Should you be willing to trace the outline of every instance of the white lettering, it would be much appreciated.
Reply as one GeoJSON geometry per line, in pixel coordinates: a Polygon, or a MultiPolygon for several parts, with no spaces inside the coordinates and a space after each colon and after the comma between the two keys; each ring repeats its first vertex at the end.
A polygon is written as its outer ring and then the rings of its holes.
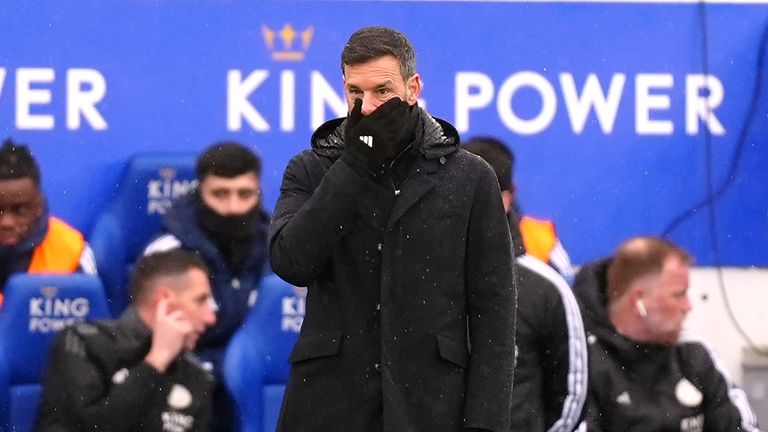
{"type": "Polygon", "coordinates": [[[670,74],[637,74],[635,81],[635,125],[637,133],[641,135],[671,135],[674,131],[674,123],[670,120],[652,120],[650,117],[650,110],[669,110],[671,104],[670,95],[651,94],[651,88],[670,89],[673,87],[673,76],[670,74]]]}
{"type": "Polygon", "coordinates": [[[44,298],[31,298],[29,304],[29,316],[44,316],[45,313],[42,308],[43,304],[45,300],[44,298]]]}
{"type": "Polygon", "coordinates": [[[243,82],[241,70],[229,70],[227,76],[227,127],[229,131],[241,131],[243,117],[255,131],[262,132],[266,132],[270,130],[270,126],[261,115],[249,101],[248,98],[266,79],[269,75],[269,72],[265,70],[259,70],[253,71],[243,82]]]}
{"type": "Polygon", "coordinates": [[[67,129],[74,130],[80,129],[80,122],[81,114],[87,121],[94,130],[103,130],[107,129],[107,124],[103,117],[97,109],[95,105],[105,97],[107,87],[105,78],[100,72],[93,69],[71,69],[67,71],[67,100],[66,117],[67,129]],[[87,84],[88,89],[83,89],[83,84],[87,84]]]}
{"type": "Polygon", "coordinates": [[[55,78],[55,73],[53,69],[47,68],[20,68],[16,70],[16,127],[19,129],[39,129],[44,130],[53,129],[55,124],[53,115],[47,114],[31,114],[31,105],[49,105],[52,99],[51,91],[48,89],[36,89],[32,88],[32,83],[52,83],[55,78]]]}
{"type": "Polygon", "coordinates": [[[89,300],[83,297],[73,298],[55,298],[36,297],[30,298],[29,305],[29,315],[33,317],[71,317],[82,318],[87,316],[89,312],[89,300]]]}
{"type": "Polygon", "coordinates": [[[284,332],[292,332],[299,333],[303,322],[303,316],[283,316],[281,323],[281,330],[284,332]]]}
{"type": "Polygon", "coordinates": [[[191,429],[195,421],[194,416],[174,411],[164,411],[161,415],[163,426],[163,432],[184,432],[191,429]]]}
{"type": "Polygon", "coordinates": [[[282,313],[285,315],[294,315],[298,314],[303,315],[305,314],[305,310],[306,300],[302,297],[291,296],[289,297],[283,297],[282,302],[282,313]]]}
{"type": "Polygon", "coordinates": [[[304,318],[306,307],[306,301],[305,297],[299,296],[286,296],[282,298],[282,313],[281,330],[285,332],[299,332],[304,318]]]}
{"type": "Polygon", "coordinates": [[[715,135],[725,135],[725,129],[715,115],[714,110],[722,103],[724,96],[724,88],[722,82],[716,77],[712,75],[693,74],[686,77],[686,133],[689,135],[695,135],[699,133],[699,118],[708,126],[710,132],[715,135]],[[707,95],[702,95],[702,92],[707,92],[707,95]]]}
{"type": "Polygon", "coordinates": [[[497,110],[502,121],[511,131],[525,135],[530,135],[540,133],[550,125],[557,111],[557,100],[554,88],[543,76],[534,72],[523,71],[513,74],[501,85],[497,99],[497,110]],[[539,113],[530,120],[524,120],[517,116],[512,107],[512,101],[516,92],[523,87],[530,87],[538,92],[541,99],[541,108],[539,113]]]}
{"type": "Polygon", "coordinates": [[[566,108],[568,112],[571,125],[573,132],[580,135],[583,131],[590,111],[593,107],[597,118],[604,135],[612,132],[626,78],[625,74],[616,74],[612,77],[607,98],[603,92],[598,77],[593,73],[589,74],[583,88],[581,95],[577,93],[575,82],[572,73],[563,73],[559,76],[566,108]]]}
{"type": "Polygon", "coordinates": [[[6,75],[6,69],[4,68],[0,68],[0,100],[2,97],[2,91],[4,86],[4,82],[6,75]]]}
{"type": "Polygon", "coordinates": [[[174,180],[154,179],[147,182],[147,199],[172,198],[176,198],[186,194],[197,186],[197,180],[174,180]]]}
{"type": "Polygon", "coordinates": [[[289,132],[295,130],[295,75],[293,71],[286,70],[281,72],[281,76],[280,80],[281,84],[280,126],[282,131],[289,132]]]}
{"type": "Polygon", "coordinates": [[[680,428],[681,432],[699,432],[703,431],[704,427],[705,420],[703,414],[698,414],[700,415],[689,417],[683,418],[681,421],[680,428]]]}
{"type": "Polygon", "coordinates": [[[147,182],[147,215],[158,214],[165,214],[167,210],[171,206],[174,199],[179,197],[188,193],[196,187],[198,183],[197,179],[189,180],[176,180],[154,179],[147,182]]]}
{"type": "Polygon", "coordinates": [[[344,96],[336,93],[323,75],[316,71],[312,71],[310,81],[311,95],[310,99],[311,103],[310,112],[310,125],[313,130],[317,128],[326,121],[325,112],[325,107],[328,106],[332,111],[333,117],[342,117],[347,115],[348,108],[344,96]]]}
{"type": "Polygon", "coordinates": [[[70,325],[85,321],[82,319],[72,317],[68,318],[31,317],[29,321],[28,331],[31,333],[44,333],[57,332],[70,325]]]}
{"type": "Polygon", "coordinates": [[[467,132],[470,128],[469,111],[487,107],[493,101],[494,87],[493,83],[487,75],[480,72],[458,72],[455,77],[455,122],[458,132],[467,132]]]}

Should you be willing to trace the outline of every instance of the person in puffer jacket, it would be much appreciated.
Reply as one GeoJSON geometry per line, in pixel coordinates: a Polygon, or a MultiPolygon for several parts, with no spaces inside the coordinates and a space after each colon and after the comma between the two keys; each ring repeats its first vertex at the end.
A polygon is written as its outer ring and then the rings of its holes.
{"type": "Polygon", "coordinates": [[[712,352],[704,344],[681,337],[684,320],[691,307],[688,295],[690,257],[685,251],[667,240],[650,237],[635,237],[621,244],[613,257],[588,264],[578,273],[574,285],[575,294],[580,303],[588,335],[590,358],[587,431],[701,432],[758,431],[756,419],[743,391],[732,384],[712,352]]]}

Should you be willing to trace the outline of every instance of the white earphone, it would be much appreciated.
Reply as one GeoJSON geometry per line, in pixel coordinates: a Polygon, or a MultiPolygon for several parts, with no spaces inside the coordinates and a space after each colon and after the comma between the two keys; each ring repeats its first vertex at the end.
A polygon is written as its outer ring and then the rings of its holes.
{"type": "Polygon", "coordinates": [[[643,318],[646,318],[648,314],[644,304],[641,299],[637,299],[635,304],[639,315],[643,318]]]}

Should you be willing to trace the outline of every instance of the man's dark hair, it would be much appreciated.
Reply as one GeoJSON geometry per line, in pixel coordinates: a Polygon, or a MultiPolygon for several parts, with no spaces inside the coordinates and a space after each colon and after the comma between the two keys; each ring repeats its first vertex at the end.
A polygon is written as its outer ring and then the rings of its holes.
{"type": "Polygon", "coordinates": [[[607,287],[606,296],[610,302],[622,297],[629,289],[632,283],[641,278],[662,272],[664,265],[668,258],[675,257],[687,265],[692,261],[691,256],[683,249],[666,239],[646,236],[641,236],[629,239],[620,245],[609,264],[607,274],[607,287]]]}
{"type": "Polygon", "coordinates": [[[488,136],[480,136],[471,138],[462,145],[462,148],[481,157],[490,164],[496,174],[501,191],[512,190],[512,182],[514,171],[515,156],[511,149],[505,145],[502,141],[496,138],[488,136]]]}
{"type": "Polygon", "coordinates": [[[416,61],[414,49],[406,37],[402,33],[387,27],[365,27],[355,32],[348,40],[341,54],[341,67],[343,76],[345,65],[359,65],[386,56],[393,56],[398,60],[402,77],[406,81],[416,73],[416,61]]]}
{"type": "Polygon", "coordinates": [[[40,183],[40,171],[38,166],[27,146],[15,142],[9,138],[5,140],[0,148],[0,180],[12,180],[26,178],[30,178],[37,187],[40,183]]]}
{"type": "Polygon", "coordinates": [[[155,281],[159,278],[164,277],[180,276],[192,269],[199,269],[208,274],[209,270],[201,258],[195,253],[181,249],[174,249],[169,251],[159,252],[141,257],[135,265],[130,284],[130,291],[134,302],[144,301],[151,292],[155,281]]]}
{"type": "Polygon", "coordinates": [[[199,181],[203,181],[206,176],[211,175],[228,178],[236,177],[251,172],[255,173],[257,177],[261,175],[261,162],[259,158],[255,153],[245,146],[235,141],[222,141],[214,144],[204,151],[198,158],[196,164],[196,174],[199,181]]]}

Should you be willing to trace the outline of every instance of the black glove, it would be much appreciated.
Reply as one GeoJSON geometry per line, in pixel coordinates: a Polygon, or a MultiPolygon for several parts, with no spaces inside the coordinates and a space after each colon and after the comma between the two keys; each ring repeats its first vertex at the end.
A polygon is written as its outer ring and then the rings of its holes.
{"type": "Polygon", "coordinates": [[[362,115],[362,99],[356,99],[352,110],[347,118],[345,129],[345,147],[341,158],[359,173],[361,168],[369,174],[376,175],[386,168],[410,143],[418,116],[416,106],[412,107],[398,97],[393,97],[367,116],[362,115]]]}

